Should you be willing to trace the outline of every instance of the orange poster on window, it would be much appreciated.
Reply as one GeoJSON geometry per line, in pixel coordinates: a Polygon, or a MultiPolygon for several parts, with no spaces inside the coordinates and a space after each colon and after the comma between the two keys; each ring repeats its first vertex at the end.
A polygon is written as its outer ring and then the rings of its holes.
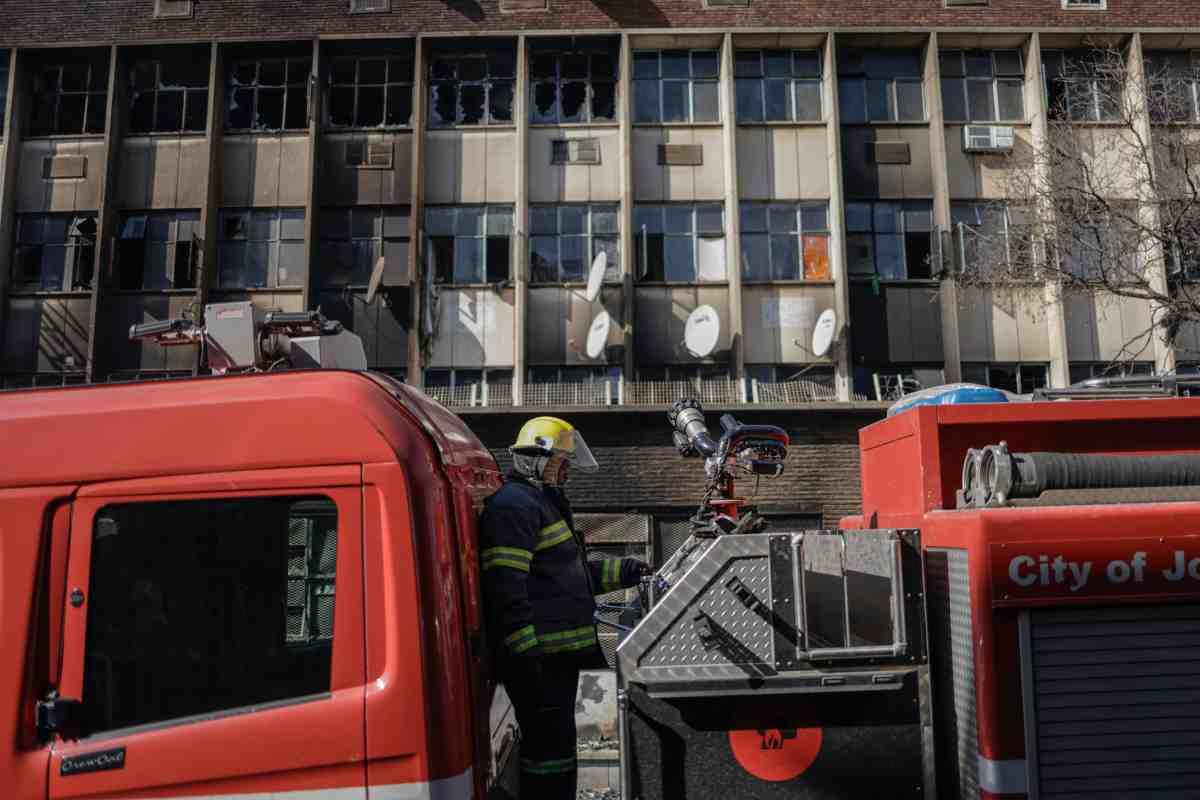
{"type": "Polygon", "coordinates": [[[804,275],[804,280],[830,280],[830,274],[828,244],[828,236],[802,236],[804,275]]]}

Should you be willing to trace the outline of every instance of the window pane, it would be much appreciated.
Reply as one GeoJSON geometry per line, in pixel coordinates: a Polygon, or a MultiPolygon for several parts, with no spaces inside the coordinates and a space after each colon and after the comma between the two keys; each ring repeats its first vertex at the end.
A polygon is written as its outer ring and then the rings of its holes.
{"type": "Polygon", "coordinates": [[[254,125],[256,129],[278,130],[283,128],[284,122],[284,98],[285,90],[281,88],[260,88],[257,92],[254,125]]]}
{"type": "Polygon", "coordinates": [[[704,233],[723,233],[724,229],[723,222],[723,206],[706,204],[696,206],[696,222],[698,231],[704,233]]]}
{"type": "Polygon", "coordinates": [[[1001,50],[994,51],[996,72],[997,75],[1016,75],[1020,76],[1024,74],[1020,50],[1001,50]]]}
{"type": "Polygon", "coordinates": [[[791,82],[787,80],[767,80],[766,85],[766,115],[768,120],[775,121],[787,121],[792,119],[791,94],[791,82]]]}
{"type": "Polygon", "coordinates": [[[513,98],[514,86],[511,80],[493,81],[489,93],[489,121],[500,123],[512,122],[513,116],[513,98]]]}
{"type": "Polygon", "coordinates": [[[781,233],[792,232],[797,229],[797,209],[790,205],[771,205],[769,209],[769,230],[773,233],[781,233]]]}
{"type": "Polygon", "coordinates": [[[770,256],[767,236],[762,234],[749,234],[743,233],[740,238],[741,264],[742,276],[748,281],[765,281],[770,280],[770,256]]]}
{"type": "Polygon", "coordinates": [[[558,219],[557,208],[553,206],[532,206],[530,210],[530,234],[554,234],[558,232],[558,219]]]}
{"type": "Polygon", "coordinates": [[[666,78],[690,78],[690,53],[685,50],[663,50],[661,54],[661,77],[666,78]]]}
{"type": "Polygon", "coordinates": [[[861,274],[870,275],[875,273],[874,258],[874,242],[871,234],[854,234],[847,236],[848,262],[848,271],[852,274],[861,274]]]}
{"type": "Polygon", "coordinates": [[[873,79],[867,81],[867,94],[868,116],[871,121],[883,121],[895,119],[892,96],[892,85],[890,81],[873,79]]]}
{"type": "Polygon", "coordinates": [[[791,51],[787,50],[768,50],[764,52],[764,64],[766,75],[770,77],[790,77],[792,73],[791,55],[791,51]]]}
{"type": "Polygon", "coordinates": [[[691,206],[683,205],[671,205],[665,207],[666,233],[686,233],[693,231],[693,210],[691,206]]]}
{"type": "Polygon", "coordinates": [[[617,77],[617,65],[614,51],[612,52],[592,53],[590,56],[590,67],[592,79],[613,79],[617,77]]]}
{"type": "Polygon", "coordinates": [[[530,259],[531,282],[556,282],[558,278],[557,236],[531,236],[530,241],[531,252],[530,259]]]}
{"type": "Polygon", "coordinates": [[[742,232],[767,232],[767,205],[759,203],[742,203],[739,208],[740,228],[742,232]]]}
{"type": "Polygon", "coordinates": [[[735,52],[735,76],[749,78],[760,77],[762,74],[761,51],[755,50],[739,50],[735,52]]]}
{"type": "Polygon", "coordinates": [[[717,51],[697,51],[692,54],[692,76],[699,78],[716,78],[719,74],[719,61],[717,51]]]}
{"type": "Polygon", "coordinates": [[[92,733],[329,692],[330,688],[334,610],[336,592],[337,508],[327,497],[292,497],[126,504],[106,507],[97,514],[92,555],[84,682],[88,689],[86,729],[92,733]],[[237,676],[236,685],[214,680],[217,675],[237,676]],[[231,567],[231,554],[236,554],[236,569],[231,567]]]}
{"type": "Polygon", "coordinates": [[[48,291],[59,291],[64,289],[64,281],[68,249],[60,244],[48,244],[42,247],[40,268],[41,280],[41,289],[48,291]]]}
{"type": "Polygon", "coordinates": [[[928,232],[910,233],[905,235],[905,247],[906,277],[911,280],[928,279],[932,277],[931,242],[931,236],[928,232]]]}
{"type": "Polygon", "coordinates": [[[895,234],[877,234],[875,238],[876,252],[876,264],[879,276],[884,280],[904,280],[906,276],[903,249],[903,237],[895,234]]]}
{"type": "Polygon", "coordinates": [[[676,282],[695,282],[696,276],[693,248],[695,239],[688,235],[666,236],[665,243],[665,280],[676,282]]]}
{"type": "Polygon", "coordinates": [[[179,91],[158,92],[158,101],[155,125],[155,131],[177,131],[183,129],[183,109],[184,93],[179,91]]]}
{"type": "Polygon", "coordinates": [[[585,258],[586,238],[581,236],[562,236],[559,240],[562,277],[563,281],[581,281],[585,279],[586,271],[589,265],[585,265],[585,258]]]}
{"type": "Polygon", "coordinates": [[[703,281],[723,281],[727,279],[725,241],[723,237],[702,237],[697,240],[697,250],[699,263],[698,280],[703,281]]]}
{"type": "Polygon", "coordinates": [[[1045,366],[1037,365],[1021,365],[1019,370],[1020,388],[1020,393],[1024,394],[1028,394],[1039,388],[1045,388],[1047,385],[1047,370],[1045,366]]]}
{"type": "Polygon", "coordinates": [[[925,119],[923,100],[923,85],[919,82],[897,82],[896,89],[898,108],[898,119],[909,121],[919,121],[925,119]]]}
{"type": "Polygon", "coordinates": [[[634,219],[635,233],[640,231],[644,228],[647,233],[661,233],[663,230],[663,209],[659,206],[636,206],[634,210],[634,219]]]}
{"type": "Polygon", "coordinates": [[[455,124],[457,112],[457,84],[451,81],[443,81],[431,83],[432,102],[430,104],[432,108],[431,124],[435,126],[447,126],[455,124]]]}
{"type": "Polygon", "coordinates": [[[542,81],[534,83],[532,102],[532,121],[542,123],[553,122],[557,120],[557,85],[552,81],[542,81]]]}
{"type": "Polygon", "coordinates": [[[619,242],[615,237],[593,237],[591,260],[602,251],[607,254],[607,264],[604,281],[621,281],[621,268],[619,242]]]}
{"type": "Polygon", "coordinates": [[[904,231],[909,232],[928,232],[932,230],[932,213],[931,206],[927,203],[911,202],[904,205],[904,231]]]}
{"type": "Polygon", "coordinates": [[[967,51],[965,54],[966,72],[967,76],[974,77],[992,77],[992,57],[990,51],[967,51]]]}
{"type": "Polygon", "coordinates": [[[804,273],[805,280],[831,280],[828,243],[830,237],[823,235],[814,236],[806,235],[802,237],[803,251],[804,273]]]}
{"type": "Polygon", "coordinates": [[[583,206],[562,206],[559,210],[559,232],[566,234],[581,234],[587,232],[587,208],[583,206]]]}
{"type": "Polygon", "coordinates": [[[389,207],[383,209],[383,236],[393,238],[407,238],[410,233],[410,211],[408,205],[399,207],[389,207]]]}
{"type": "Polygon", "coordinates": [[[718,84],[714,82],[698,82],[693,84],[694,102],[694,122],[710,122],[719,120],[719,107],[718,84]]]}
{"type": "Polygon", "coordinates": [[[268,286],[271,258],[274,246],[271,242],[252,242],[247,243],[245,250],[245,262],[243,274],[245,286],[250,287],[264,287],[268,286]]]}
{"type": "Polygon", "coordinates": [[[663,111],[662,121],[671,122],[688,121],[688,110],[689,104],[688,95],[689,83],[685,81],[665,81],[661,84],[663,96],[663,111]]]}
{"type": "Polygon", "coordinates": [[[615,120],[615,109],[616,95],[615,83],[609,82],[592,82],[592,88],[591,114],[593,120],[615,120]]]}
{"type": "Polygon", "coordinates": [[[824,231],[828,230],[828,217],[827,208],[824,204],[819,206],[804,206],[801,210],[801,216],[802,228],[803,232],[824,231]]]}
{"type": "Polygon", "coordinates": [[[633,78],[655,78],[659,77],[659,60],[657,51],[638,51],[634,53],[633,64],[633,78]]]}
{"type": "Polygon", "coordinates": [[[999,119],[1007,121],[1024,121],[1023,97],[1024,85],[1022,81],[1011,81],[1001,80],[996,83],[998,93],[999,111],[999,119]]]}
{"type": "Polygon", "coordinates": [[[799,77],[819,78],[821,75],[821,63],[820,54],[816,51],[795,51],[794,56],[794,74],[799,77]]]}
{"type": "Polygon", "coordinates": [[[939,52],[939,66],[940,74],[943,78],[950,77],[957,77],[963,75],[963,67],[961,51],[955,50],[949,50],[939,52]]]}
{"type": "Polygon", "coordinates": [[[795,280],[799,278],[799,261],[798,242],[795,235],[771,235],[771,244],[772,276],[774,280],[795,280]]]}
{"type": "Polygon", "coordinates": [[[743,79],[736,80],[737,118],[739,122],[760,122],[764,120],[764,108],[762,94],[763,81],[759,79],[743,79]]]}
{"type": "Polygon", "coordinates": [[[206,89],[187,91],[184,125],[184,130],[196,132],[205,130],[207,121],[207,109],[208,93],[206,89]]]}
{"type": "Polygon", "coordinates": [[[483,85],[477,84],[464,84],[459,86],[459,98],[458,123],[464,125],[478,125],[484,121],[485,89],[483,85]]]}
{"type": "Polygon", "coordinates": [[[866,89],[864,80],[857,78],[839,80],[839,111],[842,123],[860,123],[866,121],[866,89]]]}
{"type": "Polygon", "coordinates": [[[455,238],[454,247],[454,264],[453,279],[455,283],[479,283],[484,281],[484,241],[479,238],[461,238],[455,238]]]}
{"type": "Polygon", "coordinates": [[[511,206],[492,206],[487,208],[487,235],[492,236],[509,236],[513,231],[512,220],[513,211],[511,206]]]}
{"type": "Polygon", "coordinates": [[[594,206],[591,210],[591,229],[593,233],[619,233],[618,208],[607,206],[594,206]]]}
{"type": "Polygon", "coordinates": [[[476,206],[457,207],[457,212],[454,233],[459,236],[477,236],[483,234],[484,208],[476,206]]]}
{"type": "Polygon", "coordinates": [[[486,278],[489,283],[495,283],[509,280],[511,275],[510,266],[511,243],[509,237],[492,236],[486,239],[486,245],[487,271],[486,278]]]}
{"type": "Polygon", "coordinates": [[[655,122],[660,120],[660,98],[659,94],[660,84],[657,80],[644,79],[635,81],[634,108],[634,122],[655,122]]]}
{"type": "Polygon", "coordinates": [[[845,203],[845,214],[847,230],[853,232],[870,232],[872,228],[872,212],[870,203],[845,203]]]}
{"type": "Polygon", "coordinates": [[[960,79],[942,79],[941,84],[942,90],[943,112],[946,121],[968,121],[964,81],[960,79]]]}
{"type": "Polygon", "coordinates": [[[993,104],[992,81],[970,80],[966,82],[967,88],[970,117],[971,121],[993,121],[995,117],[993,104]]]}
{"type": "Polygon", "coordinates": [[[901,208],[899,204],[891,203],[875,203],[873,207],[873,224],[875,232],[898,232],[902,230],[901,223],[901,208]]]}
{"type": "Polygon", "coordinates": [[[450,235],[454,233],[457,209],[453,207],[441,207],[433,206],[426,208],[426,220],[427,232],[429,236],[450,235]]]}
{"type": "Polygon", "coordinates": [[[814,81],[797,81],[795,85],[795,107],[796,111],[795,118],[801,121],[814,121],[822,119],[821,83],[814,81]]]}

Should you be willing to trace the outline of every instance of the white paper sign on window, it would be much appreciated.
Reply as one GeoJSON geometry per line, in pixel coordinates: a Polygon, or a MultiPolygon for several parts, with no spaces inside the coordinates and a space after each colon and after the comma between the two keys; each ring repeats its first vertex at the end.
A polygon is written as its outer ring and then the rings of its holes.
{"type": "Polygon", "coordinates": [[[816,299],[808,297],[765,297],[761,302],[762,325],[764,329],[810,329],[815,325],[816,313],[816,299]]]}
{"type": "Polygon", "coordinates": [[[712,238],[702,237],[697,240],[698,268],[698,280],[702,282],[711,281],[726,281],[725,238],[712,238]]]}

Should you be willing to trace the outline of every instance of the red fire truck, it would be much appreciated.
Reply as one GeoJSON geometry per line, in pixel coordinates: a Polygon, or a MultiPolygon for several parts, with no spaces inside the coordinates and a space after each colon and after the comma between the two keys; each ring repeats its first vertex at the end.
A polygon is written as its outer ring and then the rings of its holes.
{"type": "MultiPolygon", "coordinates": [[[[3,796],[31,800],[180,797],[327,800],[487,797],[511,790],[511,755],[519,745],[505,702],[495,702],[483,639],[475,529],[478,508],[501,479],[491,455],[457,417],[405,385],[369,372],[317,370],[7,393],[0,397],[0,600],[0,717],[9,720],[0,739],[3,796]]],[[[776,476],[787,461],[787,433],[726,418],[714,437],[695,403],[673,408],[671,426],[681,454],[703,456],[709,486],[689,539],[646,585],[618,653],[623,789],[625,798],[1192,797],[1200,747],[1196,679],[1200,669],[1200,439],[1200,401],[1161,399],[916,408],[862,430],[863,513],[831,531],[774,531],[734,497],[734,476],[776,476]]],[[[320,320],[255,321],[253,342],[224,341],[220,357],[234,367],[283,352],[319,365],[354,356],[354,343],[320,320]]],[[[153,334],[168,343],[194,335],[188,326],[170,324],[153,334]]],[[[230,325],[247,321],[224,308],[230,325]]]]}

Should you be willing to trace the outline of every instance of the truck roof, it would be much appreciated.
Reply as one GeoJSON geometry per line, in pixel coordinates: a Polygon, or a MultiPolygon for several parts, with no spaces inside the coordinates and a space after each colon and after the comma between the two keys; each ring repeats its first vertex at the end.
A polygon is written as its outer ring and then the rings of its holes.
{"type": "Polygon", "coordinates": [[[494,458],[460,418],[417,391],[383,375],[330,370],[310,370],[8,392],[0,394],[0,488],[69,484],[200,473],[406,460],[414,434],[432,439],[445,465],[496,470],[494,458]]]}

